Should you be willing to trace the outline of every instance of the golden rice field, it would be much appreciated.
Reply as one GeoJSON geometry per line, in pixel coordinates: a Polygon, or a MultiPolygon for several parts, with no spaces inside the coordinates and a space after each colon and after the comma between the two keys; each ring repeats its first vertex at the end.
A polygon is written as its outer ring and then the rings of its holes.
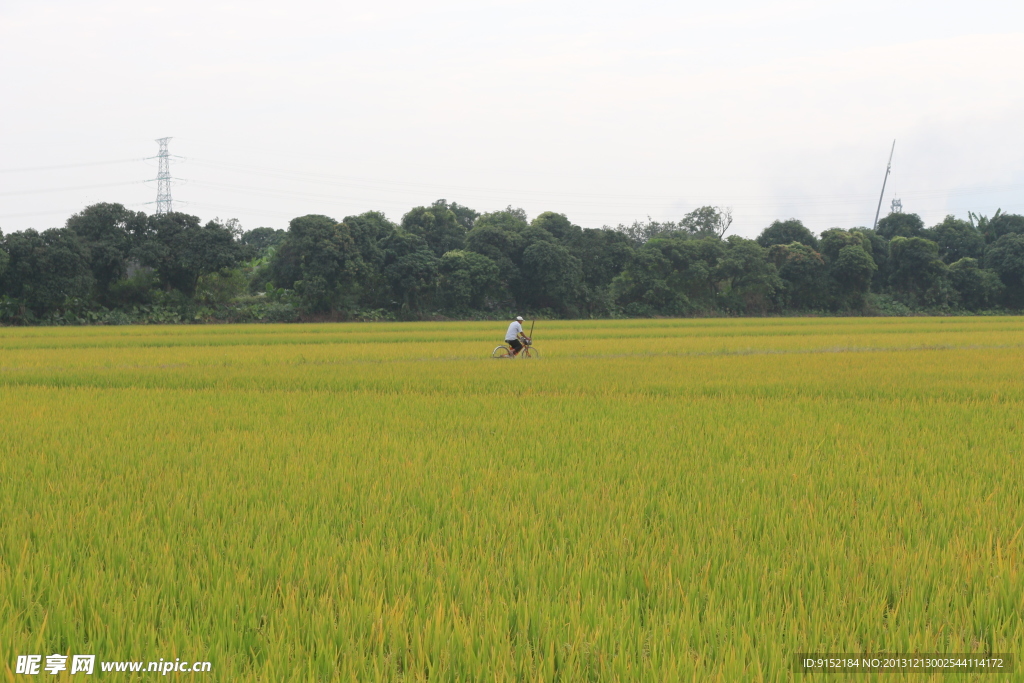
{"type": "MultiPolygon", "coordinates": [[[[18,654],[89,653],[106,660],[208,659],[209,674],[167,677],[215,681],[785,681],[809,678],[792,670],[796,652],[1024,652],[1024,318],[693,320],[540,322],[534,335],[542,360],[490,360],[504,323],[433,323],[0,329],[0,679],[38,680],[13,673],[18,654]]],[[[818,675],[813,680],[966,680],[967,675],[818,675]]],[[[96,673],[101,680],[151,680],[158,674],[96,673]]]]}

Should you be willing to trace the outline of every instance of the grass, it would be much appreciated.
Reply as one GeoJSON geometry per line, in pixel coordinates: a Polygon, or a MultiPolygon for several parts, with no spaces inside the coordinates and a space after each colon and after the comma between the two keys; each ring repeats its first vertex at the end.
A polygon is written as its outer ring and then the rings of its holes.
{"type": "MultiPolygon", "coordinates": [[[[1024,428],[1024,318],[668,320],[539,323],[535,334],[543,361],[488,359],[504,329],[488,323],[0,329],[0,659],[10,680],[18,654],[95,654],[98,660],[210,660],[209,681],[381,680],[546,681],[795,680],[790,661],[795,652],[1022,652],[1024,428]]],[[[857,680],[899,680],[880,673],[857,680]]]]}

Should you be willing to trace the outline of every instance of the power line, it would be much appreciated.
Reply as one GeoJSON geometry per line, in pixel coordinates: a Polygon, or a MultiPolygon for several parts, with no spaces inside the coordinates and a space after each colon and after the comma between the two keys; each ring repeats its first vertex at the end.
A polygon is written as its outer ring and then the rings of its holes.
{"type": "Polygon", "coordinates": [[[80,186],[42,189],[5,192],[0,193],[0,196],[11,196],[33,194],[39,194],[55,192],[70,191],[86,189],[92,189],[130,185],[143,184],[151,181],[130,181],[80,186]]]}
{"type": "MultiPolygon", "coordinates": [[[[343,186],[349,191],[339,194],[330,194],[244,184],[191,180],[195,186],[231,193],[249,194],[266,198],[317,200],[333,204],[376,202],[383,204],[407,205],[409,201],[392,199],[386,196],[392,192],[383,191],[384,197],[372,197],[368,195],[380,193],[372,190],[353,192],[351,187],[343,186]]],[[[762,196],[752,195],[730,198],[726,197],[708,198],[706,204],[727,205],[737,209],[771,209],[781,206],[792,205],[807,208],[848,207],[855,208],[871,196],[863,194],[831,195],[815,194],[800,198],[766,195],[762,196]]],[[[575,205],[584,204],[606,210],[618,208],[638,211],[638,206],[651,202],[657,203],[671,199],[667,197],[606,195],[601,197],[586,195],[582,198],[576,193],[554,193],[545,201],[560,200],[561,204],[575,205]]],[[[952,190],[925,190],[903,194],[914,199],[926,199],[934,197],[974,195],[1019,188],[1019,184],[976,188],[964,188],[952,190]]],[[[511,196],[530,196],[531,192],[490,190],[465,193],[470,195],[469,199],[486,201],[497,199],[504,201],[511,196]]]]}
{"type": "MultiPolygon", "coordinates": [[[[617,200],[630,202],[653,201],[676,201],[678,195],[632,194],[619,194],[604,192],[592,192],[540,190],[530,190],[518,188],[496,188],[450,184],[424,183],[361,178],[313,172],[299,172],[233,163],[223,163],[188,157],[195,166],[290,181],[317,184],[357,191],[392,194],[416,191],[449,194],[458,193],[461,197],[480,198],[523,196],[558,199],[617,200]]],[[[872,192],[864,192],[789,194],[778,193],[766,194],[742,193],[741,204],[774,205],[781,201],[798,201],[804,204],[809,203],[860,204],[872,197],[872,192]]],[[[926,189],[904,192],[904,196],[923,199],[953,195],[974,194],[1019,189],[1023,184],[1013,184],[937,189],[926,189]]],[[[310,193],[273,188],[266,192],[296,195],[309,195],[310,193]]],[[[243,189],[242,185],[234,184],[229,186],[220,180],[206,185],[220,184],[222,189],[243,189]]],[[[263,193],[261,188],[245,185],[244,190],[263,193]]],[[[708,203],[722,204],[722,200],[708,203]]]]}
{"type": "Polygon", "coordinates": [[[134,162],[145,160],[142,158],[127,159],[73,164],[48,166],[18,168],[10,169],[0,169],[0,173],[15,173],[54,170],[88,167],[119,164],[134,162]]]}
{"type": "MultiPolygon", "coordinates": [[[[251,165],[234,161],[220,162],[189,157],[189,161],[214,172],[217,182],[193,181],[195,185],[214,190],[219,197],[228,194],[256,195],[265,201],[284,200],[286,205],[298,202],[339,207],[342,211],[353,211],[356,206],[371,206],[400,213],[426,199],[425,195],[444,196],[455,194],[461,199],[474,203],[505,205],[510,198],[518,198],[518,202],[558,204],[561,210],[576,217],[606,222],[617,214],[645,215],[652,209],[657,213],[660,205],[682,201],[681,195],[632,194],[487,187],[425,182],[406,181],[251,165]],[[264,182],[240,178],[235,182],[218,180],[233,173],[264,177],[264,182]],[[305,188],[295,188],[294,183],[301,183],[305,188]]],[[[704,195],[703,203],[728,206],[755,214],[788,213],[810,219],[836,216],[836,220],[847,220],[845,207],[853,208],[870,199],[864,192],[794,193],[790,187],[788,192],[765,194],[739,191],[730,198],[718,193],[704,195]]],[[[157,181],[156,214],[172,211],[171,184],[187,182],[170,176],[170,159],[184,160],[168,151],[169,137],[156,140],[161,145],[158,156],[148,158],[158,160],[158,177],[150,180],[0,192],[0,197],[53,193],[123,186],[157,181]]],[[[1018,190],[1024,186],[1020,183],[941,189],[924,188],[901,192],[913,203],[940,198],[952,199],[1018,190]]],[[[144,159],[119,160],[1,170],[0,173],[9,173],[85,167],[136,162],[144,159]]],[[[286,211],[250,207],[233,209],[280,216],[291,214],[286,211]]],[[[3,214],[3,219],[62,212],[43,212],[3,214]]],[[[687,192],[686,205],[696,204],[692,198],[701,192],[687,192]]]]}
{"type": "MultiPolygon", "coordinates": [[[[14,218],[38,216],[53,215],[61,214],[70,215],[78,212],[82,210],[82,207],[71,209],[55,210],[10,214],[0,214],[0,218],[14,218]]],[[[137,204],[123,204],[123,206],[130,207],[139,207],[145,205],[136,203],[137,204]]]]}

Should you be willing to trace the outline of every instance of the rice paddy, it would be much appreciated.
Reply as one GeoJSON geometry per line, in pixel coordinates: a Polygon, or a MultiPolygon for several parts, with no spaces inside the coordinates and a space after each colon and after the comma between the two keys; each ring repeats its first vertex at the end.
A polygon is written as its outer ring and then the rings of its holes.
{"type": "MultiPolygon", "coordinates": [[[[95,654],[98,660],[207,660],[211,673],[175,677],[225,681],[789,681],[806,677],[792,670],[794,653],[1022,653],[1024,605],[1024,318],[650,320],[538,322],[534,338],[543,360],[490,360],[503,323],[433,323],[0,329],[0,673],[14,681],[19,654],[95,654]]],[[[96,673],[102,678],[145,681],[156,674],[96,673]]],[[[914,680],[964,680],[963,674],[906,675],[914,680]]],[[[900,680],[900,674],[865,674],[857,680],[900,680]]]]}

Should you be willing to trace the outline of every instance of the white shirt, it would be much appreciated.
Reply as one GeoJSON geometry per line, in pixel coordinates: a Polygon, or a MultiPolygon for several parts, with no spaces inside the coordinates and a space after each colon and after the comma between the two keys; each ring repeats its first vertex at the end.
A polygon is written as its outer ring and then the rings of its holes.
{"type": "Polygon", "coordinates": [[[505,338],[507,342],[518,338],[518,334],[522,334],[523,330],[521,324],[517,321],[513,321],[508,328],[505,338]]]}

